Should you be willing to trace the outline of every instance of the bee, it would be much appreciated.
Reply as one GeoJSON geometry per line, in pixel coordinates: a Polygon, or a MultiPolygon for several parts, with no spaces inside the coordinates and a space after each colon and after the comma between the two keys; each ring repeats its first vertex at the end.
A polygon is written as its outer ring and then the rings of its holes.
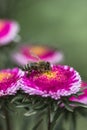
{"type": "Polygon", "coordinates": [[[21,69],[26,72],[27,72],[28,75],[32,74],[30,73],[33,72],[37,72],[41,73],[46,72],[50,70],[51,70],[51,66],[49,62],[47,60],[47,62],[40,60],[40,58],[34,54],[32,52],[32,55],[40,61],[36,62],[33,62],[26,65],[21,69]]]}

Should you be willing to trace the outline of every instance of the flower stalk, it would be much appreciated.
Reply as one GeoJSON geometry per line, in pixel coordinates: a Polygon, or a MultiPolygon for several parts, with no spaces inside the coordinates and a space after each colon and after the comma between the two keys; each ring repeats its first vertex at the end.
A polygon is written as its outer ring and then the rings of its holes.
{"type": "Polygon", "coordinates": [[[49,103],[48,108],[48,130],[51,130],[51,107],[49,103]]]}
{"type": "Polygon", "coordinates": [[[6,130],[11,130],[10,120],[8,111],[4,106],[4,111],[6,124],[6,130]]]}

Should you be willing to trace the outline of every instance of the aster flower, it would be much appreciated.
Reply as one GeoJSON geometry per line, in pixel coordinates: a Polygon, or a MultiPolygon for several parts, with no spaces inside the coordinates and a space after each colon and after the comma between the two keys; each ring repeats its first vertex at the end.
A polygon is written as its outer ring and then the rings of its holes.
{"type": "Polygon", "coordinates": [[[2,45],[6,45],[7,44],[15,39],[19,31],[19,24],[17,22],[8,20],[4,20],[0,19],[0,47],[2,45]]]}
{"type": "Polygon", "coordinates": [[[17,68],[13,68],[15,69],[8,69],[0,70],[0,96],[9,95],[14,95],[19,88],[20,86],[20,82],[19,82],[21,74],[22,76],[22,71],[17,68]]]}
{"type": "Polygon", "coordinates": [[[45,46],[41,46],[37,45],[39,46],[35,45],[23,45],[25,46],[21,46],[17,52],[16,52],[12,55],[12,59],[16,62],[21,65],[26,65],[28,63],[37,61],[37,58],[36,57],[31,55],[31,52],[35,55],[39,57],[41,60],[48,61],[51,63],[58,63],[62,61],[63,59],[63,53],[60,51],[55,50],[51,48],[49,48],[45,46]]]}
{"type": "Polygon", "coordinates": [[[79,91],[81,84],[81,80],[80,76],[77,71],[76,71],[71,67],[64,65],[66,66],[58,65],[53,65],[49,71],[41,73],[33,71],[31,73],[29,76],[25,73],[25,75],[23,76],[21,81],[22,87],[21,89],[25,91],[25,93],[27,93],[31,95],[39,95],[43,97],[50,97],[56,100],[59,99],[60,99],[61,96],[69,96],[69,95],[77,93],[79,91]]]}
{"type": "Polygon", "coordinates": [[[82,90],[83,94],[82,94],[77,97],[72,96],[70,99],[72,101],[76,101],[87,105],[87,88],[84,87],[87,87],[87,83],[86,82],[82,82],[81,84],[81,88],[84,90],[82,90]]]}

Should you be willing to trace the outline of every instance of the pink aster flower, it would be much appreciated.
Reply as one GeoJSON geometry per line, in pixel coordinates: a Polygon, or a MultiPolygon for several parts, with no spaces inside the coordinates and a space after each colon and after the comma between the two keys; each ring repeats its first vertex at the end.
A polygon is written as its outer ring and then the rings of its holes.
{"type": "Polygon", "coordinates": [[[8,95],[12,95],[16,93],[16,91],[19,89],[20,85],[20,81],[19,83],[20,77],[21,76],[23,72],[17,68],[13,68],[15,69],[8,69],[0,70],[0,96],[8,95]]]}
{"type": "Polygon", "coordinates": [[[69,95],[77,93],[79,91],[81,84],[81,80],[80,76],[77,71],[76,71],[72,68],[68,66],[56,65],[57,66],[53,66],[52,65],[51,70],[50,70],[46,72],[41,73],[35,72],[31,72],[30,76],[28,76],[25,74],[22,78],[22,90],[24,90],[26,94],[27,93],[31,95],[39,95],[43,97],[50,97],[56,100],[60,98],[62,96],[69,96],[69,95]]]}
{"type": "Polygon", "coordinates": [[[87,88],[84,87],[87,87],[87,83],[86,82],[82,82],[81,87],[83,90],[83,94],[78,96],[79,97],[74,97],[73,95],[70,99],[71,101],[75,101],[86,104],[87,106],[87,88]]]}
{"type": "Polygon", "coordinates": [[[20,47],[18,51],[13,54],[12,57],[14,61],[21,65],[26,65],[28,63],[37,61],[37,58],[34,56],[31,55],[33,54],[39,57],[41,60],[48,61],[51,63],[58,63],[63,60],[63,53],[59,51],[55,50],[51,48],[45,47],[47,46],[43,46],[39,45],[41,46],[37,45],[39,46],[35,45],[25,45],[21,47],[20,47]]]}
{"type": "Polygon", "coordinates": [[[1,20],[0,18],[0,47],[2,45],[6,45],[7,44],[15,39],[19,31],[19,24],[17,22],[8,20],[1,20]]]}

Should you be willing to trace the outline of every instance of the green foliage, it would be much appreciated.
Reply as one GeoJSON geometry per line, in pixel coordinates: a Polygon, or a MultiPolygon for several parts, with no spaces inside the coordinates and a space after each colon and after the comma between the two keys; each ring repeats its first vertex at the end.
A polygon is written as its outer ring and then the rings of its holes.
{"type": "MultiPolygon", "coordinates": [[[[86,80],[87,77],[86,72],[87,63],[86,59],[87,51],[87,35],[86,37],[87,31],[87,20],[86,16],[87,8],[87,1],[83,0],[83,1],[79,0],[75,1],[65,0],[67,1],[51,0],[25,0],[27,1],[21,0],[0,0],[0,18],[8,18],[17,20],[20,24],[21,28],[21,30],[20,34],[22,38],[22,41],[17,44],[22,44],[21,42],[39,42],[39,43],[47,45],[48,44],[53,45],[57,48],[61,48],[65,53],[65,64],[68,64],[74,67],[81,73],[82,77],[86,80]]],[[[75,102],[69,102],[68,99],[57,102],[49,99],[49,101],[46,99],[41,99],[38,97],[27,96],[22,93],[15,96],[6,97],[2,99],[0,99],[0,117],[3,118],[5,117],[4,112],[2,112],[4,104],[7,109],[10,113],[10,111],[15,112],[19,109],[24,109],[25,110],[23,114],[26,116],[32,116],[40,111],[46,111],[44,110],[48,108],[48,102],[50,102],[53,122],[53,128],[55,125],[55,123],[60,122],[56,119],[63,113],[65,114],[61,117],[63,121],[65,115],[65,120],[67,119],[69,122],[69,116],[71,116],[71,123],[74,127],[74,130],[75,130],[75,117],[74,112],[76,112],[87,118],[87,109],[86,111],[87,106],[81,103],[75,102]],[[62,109],[58,107],[55,111],[55,107],[58,103],[58,106],[62,104],[63,103],[65,107],[65,108],[62,109]],[[79,106],[73,109],[72,105],[79,106]]],[[[8,68],[16,66],[11,60],[10,58],[11,56],[11,52],[16,48],[14,47],[18,45],[13,43],[10,44],[6,46],[0,47],[0,69],[4,68],[8,68]]],[[[39,124],[42,122],[42,119],[36,123],[36,126],[34,126],[33,130],[38,129],[39,124]]],[[[62,126],[58,126],[58,128],[63,129],[62,126]]],[[[77,96],[82,93],[79,92],[77,96]]],[[[62,120],[61,123],[59,124],[62,124],[62,120]]]]}
{"type": "MultiPolygon", "coordinates": [[[[58,128],[60,128],[60,130],[63,130],[64,128],[64,120],[68,122],[72,122],[70,124],[70,130],[76,129],[77,124],[76,126],[77,117],[78,113],[84,116],[85,117],[87,117],[87,109],[86,111],[87,106],[81,103],[76,102],[72,101],[69,101],[69,97],[62,97],[61,99],[57,100],[56,100],[49,98],[44,98],[39,96],[35,96],[26,94],[22,91],[21,90],[14,96],[5,96],[0,99],[0,108],[1,112],[0,113],[0,117],[5,118],[5,113],[6,111],[14,113],[17,113],[17,109],[22,110],[20,109],[24,109],[24,112],[22,114],[26,117],[31,117],[40,114],[41,117],[43,117],[44,114],[46,114],[47,120],[47,125],[48,127],[50,122],[50,128],[47,130],[54,130],[56,129],[56,125],[58,124],[58,128]]],[[[37,130],[40,124],[43,120],[42,118],[41,119],[37,120],[37,121],[34,125],[32,129],[35,130],[37,130]]]]}

